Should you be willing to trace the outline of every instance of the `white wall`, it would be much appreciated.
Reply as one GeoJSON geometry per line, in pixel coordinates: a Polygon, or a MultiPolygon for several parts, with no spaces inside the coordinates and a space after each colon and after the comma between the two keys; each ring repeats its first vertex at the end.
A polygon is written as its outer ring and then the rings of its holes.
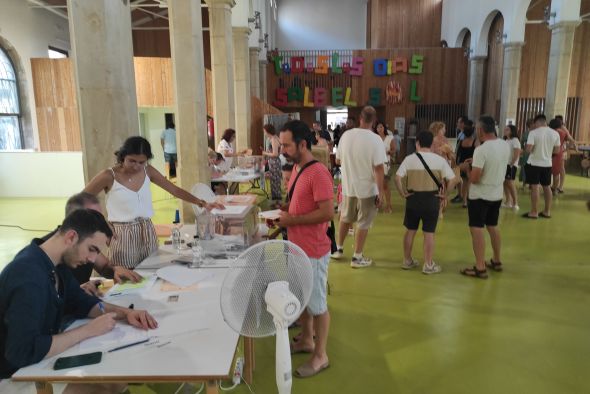
{"type": "MultiPolygon", "coordinates": [[[[461,45],[457,41],[462,30],[467,27],[471,33],[471,47],[473,51],[472,56],[487,56],[487,39],[490,26],[497,11],[502,13],[504,20],[504,31],[506,35],[505,42],[524,42],[527,9],[531,3],[531,0],[496,0],[492,1],[486,0],[444,0],[443,5],[441,39],[446,40],[450,47],[461,45]]],[[[552,23],[568,20],[579,20],[580,0],[552,0],[551,10],[556,12],[556,17],[551,19],[552,23]]]]}
{"type": "Polygon", "coordinates": [[[278,24],[277,47],[282,50],[357,49],[366,49],[366,1],[362,0],[279,0],[278,5],[278,24]]]}
{"type": "Polygon", "coordinates": [[[21,151],[17,152],[0,152],[0,197],[68,197],[73,194],[80,192],[84,187],[82,156],[82,152],[42,152],[21,151]]]}
{"type": "Polygon", "coordinates": [[[27,0],[0,0],[0,36],[14,47],[18,54],[25,72],[25,80],[21,81],[25,86],[32,129],[31,138],[26,141],[26,147],[38,149],[39,143],[32,79],[30,58],[48,57],[48,45],[70,51],[69,33],[67,20],[42,9],[36,8],[30,8],[27,0]]]}

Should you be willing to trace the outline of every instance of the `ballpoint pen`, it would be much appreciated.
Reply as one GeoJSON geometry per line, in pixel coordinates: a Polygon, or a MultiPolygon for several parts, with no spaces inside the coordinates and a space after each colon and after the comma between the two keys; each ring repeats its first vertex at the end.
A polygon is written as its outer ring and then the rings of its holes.
{"type": "Polygon", "coordinates": [[[105,310],[104,305],[103,303],[99,301],[98,303],[98,307],[101,313],[104,314],[105,314],[105,310]]]}
{"type": "Polygon", "coordinates": [[[147,338],[143,340],[142,340],[132,343],[114,348],[108,351],[108,352],[112,352],[120,350],[148,342],[151,339],[147,338]]]}

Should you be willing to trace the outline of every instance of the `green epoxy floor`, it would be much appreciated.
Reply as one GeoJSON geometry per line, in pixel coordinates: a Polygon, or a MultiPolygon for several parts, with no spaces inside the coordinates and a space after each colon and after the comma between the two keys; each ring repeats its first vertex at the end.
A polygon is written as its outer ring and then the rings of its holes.
{"type": "MultiPolygon", "coordinates": [[[[440,275],[424,276],[418,270],[410,272],[400,270],[403,209],[399,198],[395,198],[394,214],[379,214],[369,237],[365,253],[375,260],[375,266],[364,270],[352,270],[346,262],[331,262],[330,270],[331,293],[329,303],[332,316],[329,351],[332,366],[326,372],[307,380],[294,379],[293,393],[590,393],[590,384],[585,377],[590,359],[590,314],[587,307],[590,301],[589,236],[590,213],[585,204],[590,198],[590,179],[568,175],[564,194],[557,197],[551,220],[525,220],[508,209],[501,212],[504,273],[492,273],[487,281],[462,277],[457,273],[460,268],[474,263],[465,210],[454,204],[438,227],[435,259],[444,269],[440,275]]],[[[65,199],[0,199],[0,224],[13,224],[36,229],[52,229],[62,218],[65,199]]],[[[255,393],[275,393],[274,360],[274,337],[256,341],[256,368],[253,389],[255,393]]],[[[37,233],[0,226],[0,265],[4,264],[37,233]]],[[[177,202],[158,192],[154,196],[157,212],[154,220],[157,224],[170,222],[177,202]]],[[[130,387],[132,393],[173,393],[179,385],[163,384],[130,387]]],[[[520,213],[526,212],[529,206],[528,194],[520,191],[520,213]]],[[[303,354],[292,357],[295,368],[307,358],[303,354]]],[[[421,240],[417,237],[415,258],[421,261],[421,240]]],[[[350,257],[352,240],[346,239],[345,254],[350,257]]],[[[234,393],[248,393],[248,389],[242,384],[234,393]]]]}

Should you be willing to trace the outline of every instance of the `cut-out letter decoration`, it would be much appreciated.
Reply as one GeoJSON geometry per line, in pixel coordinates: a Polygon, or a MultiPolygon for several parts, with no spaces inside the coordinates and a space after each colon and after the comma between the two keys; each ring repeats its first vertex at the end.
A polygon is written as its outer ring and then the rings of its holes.
{"type": "Polygon", "coordinates": [[[287,91],[287,98],[288,102],[295,101],[303,101],[303,90],[299,87],[289,87],[287,91]]]}
{"type": "Polygon", "coordinates": [[[304,72],[304,57],[291,57],[291,72],[294,74],[299,74],[304,72]]]}
{"type": "Polygon", "coordinates": [[[307,86],[305,86],[304,91],[304,98],[303,103],[304,107],[313,107],[314,105],[313,101],[310,101],[310,88],[307,86]]]}
{"type": "Polygon", "coordinates": [[[417,82],[416,80],[412,80],[411,82],[410,89],[410,100],[414,102],[418,102],[421,101],[421,97],[417,95],[417,82]]]}
{"type": "Polygon", "coordinates": [[[280,75],[282,74],[281,69],[281,62],[283,58],[282,56],[273,56],[272,61],[273,61],[276,75],[280,75]]]}
{"type": "Polygon", "coordinates": [[[327,89],[320,87],[314,89],[314,94],[313,94],[315,107],[323,107],[328,106],[327,89]]]}
{"type": "Polygon", "coordinates": [[[321,55],[317,57],[317,66],[315,69],[315,73],[318,74],[328,74],[329,68],[329,56],[323,55],[321,55]]]}
{"type": "Polygon", "coordinates": [[[276,91],[275,96],[276,100],[273,102],[273,106],[278,107],[284,107],[288,105],[287,90],[286,88],[277,88],[276,91]]]}
{"type": "Polygon", "coordinates": [[[332,106],[337,107],[341,107],[343,104],[343,91],[342,87],[335,87],[337,88],[332,88],[331,93],[331,98],[332,106]]]}
{"type": "Polygon", "coordinates": [[[352,65],[350,67],[349,74],[352,76],[362,76],[363,72],[363,68],[364,58],[362,57],[353,57],[352,65]]]}
{"type": "Polygon", "coordinates": [[[407,73],[408,71],[408,67],[407,58],[403,57],[397,57],[393,59],[392,72],[393,73],[407,73]]]}
{"type": "Polygon", "coordinates": [[[289,75],[291,72],[291,67],[289,63],[283,63],[282,66],[282,70],[285,74],[289,75]]]}
{"type": "Polygon", "coordinates": [[[423,70],[423,64],[424,56],[422,55],[418,55],[414,54],[411,59],[411,66],[409,70],[409,74],[422,74],[423,70]]]}
{"type": "Polygon", "coordinates": [[[308,62],[306,68],[306,72],[309,73],[314,73],[314,66],[312,62],[308,62]]]}
{"type": "Polygon", "coordinates": [[[383,91],[379,88],[374,87],[369,89],[369,99],[367,104],[371,106],[380,106],[381,104],[381,91],[383,91]]]}
{"type": "Polygon", "coordinates": [[[386,59],[375,59],[373,62],[373,67],[374,75],[377,76],[386,76],[387,74],[387,63],[388,63],[386,59]]]}
{"type": "Polygon", "coordinates": [[[342,72],[342,68],[338,66],[339,58],[339,54],[336,52],[335,51],[332,55],[332,65],[331,70],[333,74],[341,74],[342,72]]]}
{"type": "Polygon", "coordinates": [[[351,94],[352,90],[351,87],[347,87],[346,90],[344,105],[349,106],[355,107],[358,104],[354,101],[351,101],[351,94]]]}
{"type": "Polygon", "coordinates": [[[348,62],[343,62],[342,67],[342,71],[346,74],[348,74],[350,71],[350,63],[348,62]]]}

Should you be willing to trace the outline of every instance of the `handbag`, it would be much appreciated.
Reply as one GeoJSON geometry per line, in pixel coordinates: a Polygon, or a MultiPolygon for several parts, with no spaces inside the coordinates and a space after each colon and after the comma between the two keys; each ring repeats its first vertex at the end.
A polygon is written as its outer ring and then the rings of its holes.
{"type": "Polygon", "coordinates": [[[417,152],[415,153],[432,179],[435,183],[438,189],[438,192],[439,196],[445,196],[443,197],[438,197],[441,199],[440,204],[441,208],[445,208],[447,206],[446,189],[445,185],[438,180],[429,167],[420,153],[417,152]]]}
{"type": "MultiPolygon", "coordinates": [[[[291,200],[294,192],[294,188],[297,182],[299,177],[303,172],[306,168],[318,162],[317,160],[312,160],[304,165],[299,171],[292,184],[287,196],[289,203],[291,200]]],[[[331,220],[326,233],[331,243],[331,253],[334,253],[337,249],[335,237],[335,228],[333,220],[331,220]]]]}

